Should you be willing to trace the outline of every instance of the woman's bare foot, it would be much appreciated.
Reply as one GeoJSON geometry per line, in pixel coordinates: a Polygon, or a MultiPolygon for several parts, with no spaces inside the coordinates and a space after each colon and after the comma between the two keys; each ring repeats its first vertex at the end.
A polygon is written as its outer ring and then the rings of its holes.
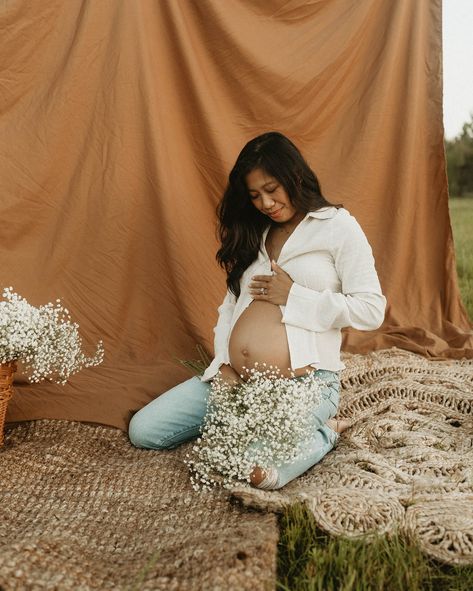
{"type": "Polygon", "coordinates": [[[352,425],[351,421],[348,419],[329,419],[326,423],[331,429],[338,433],[342,433],[344,431],[352,425]]]}

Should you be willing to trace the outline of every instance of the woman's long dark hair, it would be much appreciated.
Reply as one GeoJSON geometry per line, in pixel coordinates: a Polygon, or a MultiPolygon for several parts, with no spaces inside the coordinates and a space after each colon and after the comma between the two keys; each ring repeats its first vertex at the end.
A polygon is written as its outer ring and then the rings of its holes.
{"type": "Polygon", "coordinates": [[[277,179],[286,191],[291,202],[299,212],[307,213],[332,204],[328,202],[322,194],[319,181],[296,146],[281,133],[273,131],[258,136],[248,142],[241,151],[229,175],[229,181],[222,198],[217,208],[218,224],[217,233],[222,245],[216,255],[217,262],[227,271],[227,286],[238,299],[240,292],[240,279],[246,269],[257,258],[261,240],[265,228],[272,223],[268,216],[262,213],[252,204],[246,183],[246,175],[257,167],[277,179]]]}

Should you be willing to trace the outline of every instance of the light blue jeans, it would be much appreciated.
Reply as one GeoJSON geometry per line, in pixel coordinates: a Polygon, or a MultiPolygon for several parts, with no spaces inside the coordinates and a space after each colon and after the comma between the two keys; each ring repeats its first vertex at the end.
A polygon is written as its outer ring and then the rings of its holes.
{"type": "MultiPolygon", "coordinates": [[[[131,443],[136,447],[158,450],[174,448],[184,442],[197,437],[201,434],[199,430],[207,410],[207,401],[211,386],[211,382],[203,382],[195,376],[163,393],[140,410],[132,418],[129,425],[129,435],[131,443]]],[[[324,383],[321,402],[316,411],[315,418],[316,426],[311,442],[301,450],[300,457],[292,463],[281,464],[273,468],[269,478],[265,478],[258,488],[279,489],[321,460],[336,444],[339,435],[324,423],[336,414],[339,402],[340,381],[338,372],[317,369],[316,374],[324,383]]]]}

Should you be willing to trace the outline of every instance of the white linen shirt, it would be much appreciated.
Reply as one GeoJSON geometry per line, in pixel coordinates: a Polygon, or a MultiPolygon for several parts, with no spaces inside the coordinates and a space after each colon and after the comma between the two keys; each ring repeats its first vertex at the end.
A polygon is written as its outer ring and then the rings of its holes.
{"type": "MultiPolygon", "coordinates": [[[[356,219],[344,208],[329,206],[307,214],[295,228],[282,247],[277,264],[288,273],[293,281],[286,304],[279,306],[282,314],[281,322],[285,325],[292,370],[309,365],[317,369],[337,371],[346,366],[340,361],[341,328],[350,326],[360,330],[373,330],[379,327],[384,319],[386,299],[382,293],[371,248],[365,235],[356,219]]],[[[265,241],[270,225],[264,231],[257,259],[244,272],[240,281],[241,292],[238,300],[228,289],[224,299],[218,310],[218,320],[214,330],[214,359],[200,378],[205,383],[213,378],[222,364],[230,364],[228,346],[231,332],[239,317],[253,300],[248,287],[253,275],[272,274],[271,265],[265,246],[265,241]]]]}

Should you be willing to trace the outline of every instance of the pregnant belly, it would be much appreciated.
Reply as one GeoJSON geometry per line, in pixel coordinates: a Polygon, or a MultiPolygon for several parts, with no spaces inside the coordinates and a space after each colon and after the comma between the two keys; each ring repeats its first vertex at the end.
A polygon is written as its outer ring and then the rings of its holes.
{"type": "MultiPolygon", "coordinates": [[[[244,367],[251,369],[256,362],[260,365],[264,363],[278,367],[282,376],[291,377],[291,367],[289,350],[286,333],[285,326],[281,321],[282,316],[279,306],[260,300],[253,300],[238,319],[231,333],[229,343],[229,352],[230,364],[238,373],[246,378],[244,367]]],[[[314,371],[313,366],[307,366],[292,371],[297,376],[303,375],[308,371],[314,371]]]]}

